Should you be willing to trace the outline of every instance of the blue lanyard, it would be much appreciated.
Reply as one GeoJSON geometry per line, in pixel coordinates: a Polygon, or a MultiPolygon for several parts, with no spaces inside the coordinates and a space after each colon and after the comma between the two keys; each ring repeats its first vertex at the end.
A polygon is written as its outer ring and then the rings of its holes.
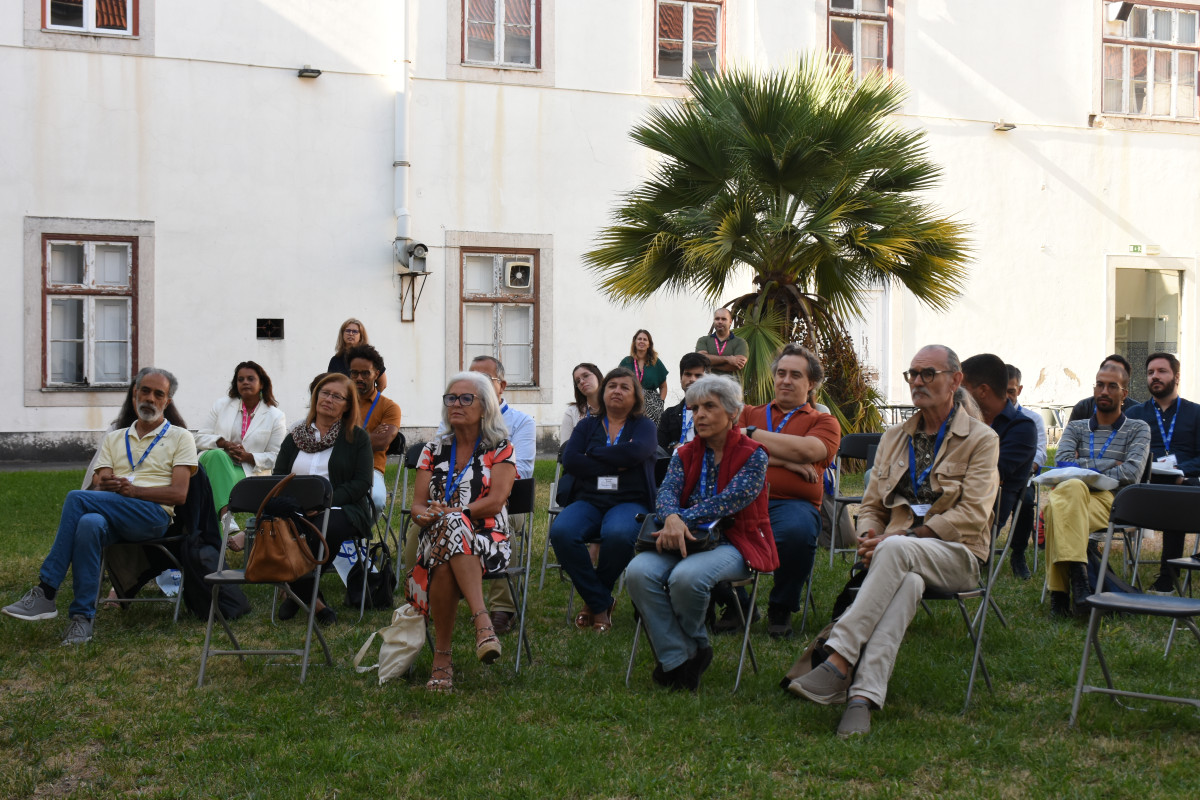
{"type": "MultiPolygon", "coordinates": [[[[127,457],[132,471],[136,472],[137,469],[170,428],[170,422],[164,422],[164,426],[148,448],[143,453],[136,464],[134,464],[129,438],[129,430],[126,431],[125,438],[127,453],[127,457]]],[[[132,430],[134,426],[129,429],[132,430]]]]}
{"type": "Polygon", "coordinates": [[[619,428],[615,437],[612,437],[609,432],[609,423],[607,417],[606,417],[601,420],[606,432],[606,446],[612,446],[618,443],[619,439],[624,427],[624,422],[621,428],[619,428]]]}
{"type": "Polygon", "coordinates": [[[714,481],[713,491],[709,493],[707,479],[709,471],[712,468],[714,456],[711,450],[706,449],[703,460],[698,489],[702,500],[716,494],[716,486],[714,481]]]}
{"type": "Polygon", "coordinates": [[[783,418],[778,427],[772,427],[772,416],[770,404],[767,405],[766,412],[767,427],[769,431],[777,433],[783,429],[794,414],[805,407],[808,403],[805,403],[800,406],[789,411],[783,418]]]}
{"type": "Polygon", "coordinates": [[[1091,459],[1093,462],[1100,458],[1104,458],[1106,451],[1116,435],[1119,427],[1115,425],[1102,447],[1099,457],[1096,456],[1094,445],[1095,441],[1094,430],[1089,429],[1089,444],[1091,459]]]}
{"type": "Polygon", "coordinates": [[[682,411],[683,419],[681,427],[681,434],[679,440],[680,444],[686,443],[688,434],[691,430],[694,424],[694,421],[688,410],[685,406],[682,411]]]}
{"type": "Polygon", "coordinates": [[[953,409],[951,413],[941,425],[935,439],[933,456],[928,466],[918,475],[916,469],[915,449],[912,438],[909,439],[910,480],[914,497],[916,496],[920,488],[925,482],[929,476],[943,441],[950,421],[953,417],[955,412],[953,409]]]}
{"type": "Polygon", "coordinates": [[[382,393],[377,391],[376,395],[364,420],[362,426],[365,429],[370,419],[374,409],[382,393]]]}
{"type": "Polygon", "coordinates": [[[1163,442],[1165,453],[1169,453],[1170,447],[1174,432],[1175,425],[1178,418],[1182,399],[1181,397],[1176,400],[1174,416],[1172,418],[1169,430],[1164,430],[1163,419],[1162,413],[1157,404],[1154,400],[1149,401],[1153,404],[1157,419],[1158,425],[1163,442]]]}
{"type": "MultiPolygon", "coordinates": [[[[449,504],[453,496],[457,490],[466,472],[472,463],[472,458],[468,458],[462,470],[455,474],[457,438],[455,438],[452,443],[450,455],[449,467],[448,472],[452,479],[447,481],[445,492],[445,503],[449,504]]],[[[481,436],[477,438],[474,448],[472,451],[472,455],[478,450],[481,440],[481,436]]]]}
{"type": "Polygon", "coordinates": [[[507,402],[502,400],[500,403],[499,408],[502,415],[508,412],[509,408],[507,402]]]}

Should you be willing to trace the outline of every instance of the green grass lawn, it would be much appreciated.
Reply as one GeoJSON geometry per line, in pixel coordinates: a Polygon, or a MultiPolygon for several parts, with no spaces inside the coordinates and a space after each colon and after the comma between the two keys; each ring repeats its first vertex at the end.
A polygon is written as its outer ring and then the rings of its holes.
{"type": "MultiPolygon", "coordinates": [[[[1187,797],[1200,788],[1200,714],[1189,707],[1156,703],[1132,712],[1096,695],[1086,697],[1078,731],[1065,727],[1085,630],[1081,623],[1051,623],[1039,602],[1040,580],[1018,584],[1005,570],[996,595],[1010,622],[1009,630],[989,620],[985,650],[996,688],[990,694],[980,681],[970,713],[959,717],[971,656],[954,604],[936,604],[932,618],[919,611],[899,655],[886,708],[874,714],[871,736],[844,743],[833,734],[842,709],[809,705],[780,690],[778,683],[804,641],[771,641],[760,622],[752,634],[761,668],[731,694],[739,643],[730,637],[715,638],[716,659],[698,695],[665,693],[650,682],[650,650],[643,645],[630,689],[622,684],[634,626],[628,596],[619,597],[613,630],[606,636],[578,632],[565,619],[567,592],[555,573],[530,593],[530,632],[535,660],[513,675],[514,637],[505,637],[505,656],[490,668],[476,663],[464,608],[455,634],[455,694],[433,696],[424,690],[431,654],[421,653],[410,677],[379,687],[373,674],[357,675],[349,662],[370,631],[388,623],[388,611],[370,612],[361,624],[348,609],[328,632],[336,666],[314,666],[302,686],[295,668],[227,658],[211,661],[205,687],[195,687],[204,624],[186,616],[175,626],[165,604],[99,612],[94,642],[79,648],[59,647],[71,585],[63,586],[59,620],[35,624],[0,617],[0,797],[461,798],[626,797],[1187,797]]],[[[62,496],[80,483],[80,472],[4,474],[1,478],[0,603],[10,603],[28,589],[51,542],[62,496]]],[[[1168,625],[1160,620],[1120,619],[1105,625],[1106,650],[1120,686],[1164,693],[1200,694],[1200,646],[1181,637],[1169,660],[1161,655],[1168,625]]],[[[299,624],[269,625],[269,594],[251,589],[254,612],[233,624],[245,643],[299,641],[299,624]]],[[[832,571],[818,553],[814,592],[822,623],[850,565],[841,562],[832,571]]],[[[537,472],[543,509],[554,464],[546,462],[537,472]]],[[[547,521],[543,511],[536,520],[536,552],[539,559],[547,521]]],[[[330,574],[323,585],[329,597],[340,595],[338,578],[330,574]]]]}

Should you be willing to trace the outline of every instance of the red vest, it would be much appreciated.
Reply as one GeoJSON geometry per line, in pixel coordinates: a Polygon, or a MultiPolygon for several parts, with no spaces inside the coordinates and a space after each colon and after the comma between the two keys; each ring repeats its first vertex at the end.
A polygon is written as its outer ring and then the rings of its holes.
{"type": "MultiPolygon", "coordinates": [[[[765,483],[755,500],[733,516],[733,525],[725,533],[730,543],[734,545],[752,569],[759,572],[770,572],[779,567],[779,559],[769,519],[768,488],[765,483]]],[[[727,435],[721,461],[718,467],[717,490],[722,491],[755,451],[763,447],[747,437],[735,426],[727,435]]],[[[680,498],[681,507],[689,507],[691,495],[699,482],[705,446],[703,440],[697,438],[677,448],[684,474],[684,483],[680,498]]]]}

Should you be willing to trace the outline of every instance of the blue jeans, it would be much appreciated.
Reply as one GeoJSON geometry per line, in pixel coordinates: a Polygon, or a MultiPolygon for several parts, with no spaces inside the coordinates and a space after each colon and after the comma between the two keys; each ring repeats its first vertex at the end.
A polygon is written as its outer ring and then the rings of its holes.
{"type": "Polygon", "coordinates": [[[802,590],[811,573],[821,526],[820,513],[810,501],[795,499],[782,499],[769,501],[769,516],[780,560],[780,566],[774,573],[774,582],[769,597],[770,605],[781,606],[794,613],[800,609],[802,600],[802,590]]]}
{"type": "Polygon", "coordinates": [[[621,503],[603,512],[587,501],[576,501],[564,508],[557,516],[550,530],[549,535],[559,563],[567,573],[589,610],[599,612],[607,611],[613,603],[612,590],[620,575],[634,555],[634,546],[641,526],[636,519],[636,514],[648,514],[651,510],[639,503],[621,503]],[[597,564],[593,566],[586,543],[600,542],[600,552],[597,564]]]}
{"type": "Polygon", "coordinates": [[[60,522],[52,547],[40,570],[39,580],[57,589],[65,579],[68,567],[72,568],[74,596],[69,611],[69,615],[93,618],[101,578],[100,570],[103,547],[119,542],[134,542],[162,538],[172,519],[158,503],[126,497],[113,492],[90,490],[74,490],[68,494],[61,513],[60,522]]]}
{"type": "Polygon", "coordinates": [[[719,582],[750,578],[750,571],[738,550],[732,544],[723,544],[709,551],[691,554],[682,559],[675,550],[662,553],[651,551],[639,553],[628,566],[626,581],[630,596],[641,615],[658,660],[665,671],[675,669],[696,654],[697,650],[709,646],[705,617],[712,589],[719,582]]]}

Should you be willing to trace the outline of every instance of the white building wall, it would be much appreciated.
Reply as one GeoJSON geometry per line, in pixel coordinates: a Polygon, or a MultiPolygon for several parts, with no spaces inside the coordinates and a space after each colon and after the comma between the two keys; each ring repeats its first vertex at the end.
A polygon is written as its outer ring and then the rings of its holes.
{"type": "MultiPolygon", "coordinates": [[[[23,219],[32,216],[143,220],[154,223],[155,271],[152,362],[176,371],[182,381],[178,404],[193,427],[228,383],[234,363],[251,358],[267,366],[289,420],[302,415],[307,381],[325,367],[340,320],[360,316],[389,364],[389,394],[403,406],[405,428],[436,425],[442,381],[457,364],[457,290],[447,244],[463,235],[551,237],[553,268],[542,392],[514,393],[513,399],[549,430],[571,396],[569,370],[580,360],[615,366],[636,328],[649,327],[669,368],[674,400],[678,359],[708,327],[710,308],[696,298],[658,298],[639,308],[617,309],[600,295],[581,261],[617,198],[646,175],[653,159],[630,142],[627,132],[650,106],[680,95],[678,85],[653,80],[653,0],[597,4],[544,0],[543,69],[531,76],[459,66],[454,1],[208,0],[201,16],[187,4],[155,3],[154,56],[106,55],[24,47],[21,8],[0,10],[0,272],[0,332],[36,355],[24,307],[23,219]],[[393,256],[397,103],[407,106],[411,235],[430,246],[429,277],[413,323],[401,322],[393,256]],[[284,317],[287,339],[270,343],[253,337],[256,317],[284,317]],[[412,79],[400,80],[408,24],[412,79]],[[303,63],[325,70],[315,81],[295,77],[303,63]]],[[[1185,394],[1190,393],[1195,319],[1197,125],[1156,132],[1090,126],[1098,110],[1099,0],[1011,0],[1003,4],[896,0],[893,65],[912,91],[896,124],[926,129],[930,153],[944,168],[944,180],[930,201],[971,224],[974,259],[962,298],[948,313],[931,313],[902,291],[888,292],[878,314],[855,326],[874,338],[883,391],[899,403],[908,395],[898,375],[919,345],[940,340],[965,356],[990,350],[1023,368],[1028,402],[1068,403],[1087,393],[1095,365],[1112,349],[1111,256],[1128,256],[1130,244],[1153,245],[1186,264],[1182,348],[1185,394]],[[1000,117],[1018,126],[1007,134],[992,131],[1000,117]]],[[[724,26],[725,63],[780,64],[825,41],[824,0],[728,0],[724,26]]],[[[18,380],[0,389],[0,432],[46,438],[102,429],[120,398],[112,393],[87,406],[30,403],[18,380]]],[[[13,375],[24,370],[14,351],[5,361],[13,375]]]]}

